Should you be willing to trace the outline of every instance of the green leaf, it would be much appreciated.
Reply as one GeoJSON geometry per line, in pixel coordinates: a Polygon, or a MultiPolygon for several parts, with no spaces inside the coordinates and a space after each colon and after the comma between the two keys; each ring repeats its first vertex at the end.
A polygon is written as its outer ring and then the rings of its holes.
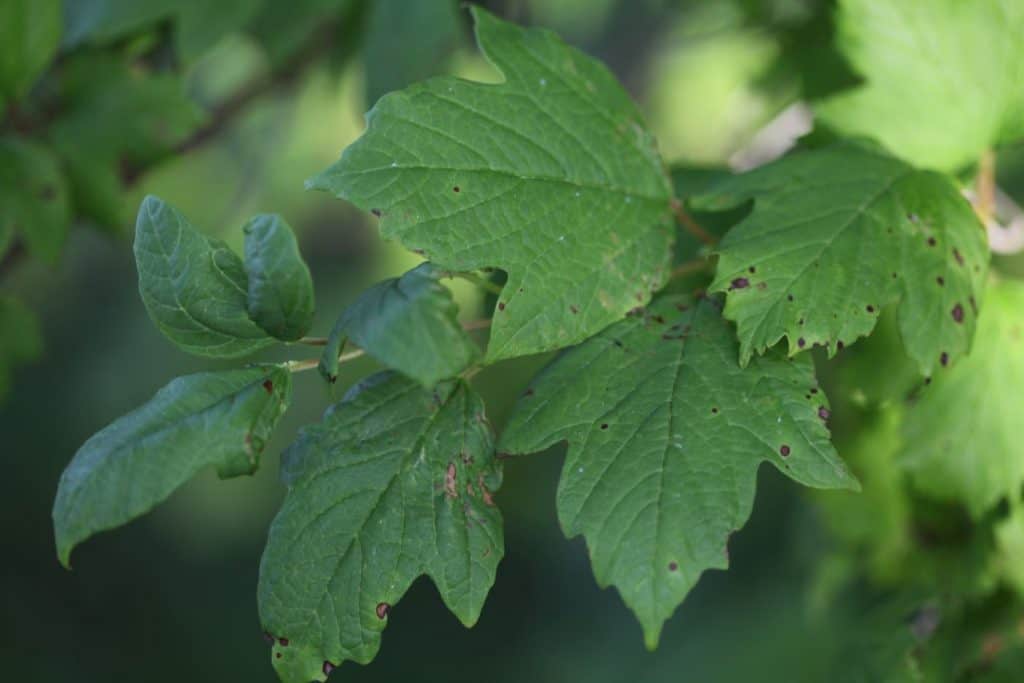
{"type": "Polygon", "coordinates": [[[338,356],[345,341],[349,339],[384,365],[397,370],[429,388],[441,380],[454,377],[478,357],[479,352],[457,320],[458,309],[449,290],[439,282],[442,272],[430,263],[424,263],[400,277],[384,281],[370,288],[345,310],[331,334],[320,364],[320,371],[329,382],[337,378],[338,356]]]}
{"type": "Polygon", "coordinates": [[[383,97],[368,115],[368,131],[343,153],[341,160],[307,184],[381,214],[381,231],[445,269],[459,272],[494,266],[508,271],[508,280],[496,312],[486,359],[491,361],[544,351],[580,342],[647,300],[665,281],[672,247],[671,188],[650,133],[643,127],[640,112],[604,66],[563,43],[548,31],[520,29],[474,7],[477,40],[484,54],[506,77],[497,85],[440,77],[383,97]]]}
{"type": "Polygon", "coordinates": [[[34,313],[18,300],[8,296],[0,295],[0,402],[6,397],[10,388],[12,371],[15,367],[39,359],[43,348],[43,336],[38,319],[34,313]]]}
{"type": "Polygon", "coordinates": [[[933,497],[963,502],[973,517],[978,518],[1005,496],[1016,500],[1024,483],[1024,460],[1021,456],[1021,415],[1024,410],[1021,389],[1024,385],[1024,282],[1000,281],[990,286],[979,322],[977,339],[970,355],[948,373],[936,379],[908,411],[904,433],[905,442],[904,461],[917,488],[933,497]]]}
{"type": "Polygon", "coordinates": [[[110,41],[141,29],[171,15],[179,0],[71,0],[65,3],[65,28],[62,43],[67,49],[85,42],[99,43],[110,41]]]}
{"type": "Polygon", "coordinates": [[[122,173],[126,167],[143,167],[158,161],[190,135],[203,120],[200,108],[186,96],[181,80],[172,74],[140,73],[119,58],[105,53],[88,53],[70,59],[62,71],[62,87],[65,108],[51,130],[51,140],[65,161],[72,188],[76,213],[93,219],[105,226],[120,227],[128,222],[129,212],[122,198],[122,173]]]}
{"type": "Polygon", "coordinates": [[[371,5],[367,22],[363,55],[366,85],[366,102],[372,103],[388,92],[401,89],[415,82],[437,74],[444,60],[458,47],[462,35],[457,2],[453,0],[438,0],[410,3],[405,0],[375,0],[371,5]]]}
{"type": "Polygon", "coordinates": [[[753,208],[748,217],[732,229],[718,246],[720,257],[712,290],[728,292],[725,316],[737,323],[742,364],[787,336],[790,354],[824,344],[829,355],[872,331],[882,308],[898,302],[898,324],[907,353],[927,377],[938,365],[946,366],[968,351],[973,335],[988,263],[986,237],[972,209],[950,180],[934,172],[919,171],[871,147],[843,143],[795,154],[717,186],[713,192],[694,201],[705,208],[728,208],[753,200],[753,208]]]}
{"type": "Polygon", "coordinates": [[[247,291],[248,283],[242,260],[223,242],[200,233],[174,208],[156,197],[147,196],[141,205],[137,222],[134,249],[139,275],[139,291],[150,317],[163,334],[185,351],[203,356],[229,358],[250,354],[274,342],[248,315],[247,291]]]}
{"type": "Polygon", "coordinates": [[[20,235],[33,255],[54,265],[59,259],[66,237],[70,221],[70,211],[66,184],[58,162],[49,149],[37,143],[15,137],[0,137],[0,227],[0,232],[20,235]]]}
{"type": "Polygon", "coordinates": [[[865,78],[865,85],[823,101],[817,111],[827,124],[848,134],[874,137],[896,154],[917,165],[949,171],[976,161],[986,148],[1024,137],[1024,4],[1016,0],[903,0],[883,3],[875,0],[840,0],[839,46],[855,70],[865,78]]]}
{"type": "Polygon", "coordinates": [[[4,0],[0,5],[0,108],[6,99],[17,99],[23,96],[51,61],[59,44],[62,26],[61,10],[62,0],[4,0]]]}
{"type": "Polygon", "coordinates": [[[695,305],[681,297],[659,298],[645,314],[628,318],[559,357],[536,379],[520,400],[498,447],[502,453],[532,453],[564,440],[570,444],[556,498],[559,518],[567,536],[585,535],[598,584],[615,586],[641,622],[648,647],[656,646],[662,626],[706,569],[728,567],[727,538],[749,518],[759,464],[767,461],[793,480],[818,488],[858,488],[831,446],[824,422],[828,404],[815,381],[812,363],[807,357],[788,359],[775,351],[742,368],[736,362],[737,347],[732,329],[722,318],[716,301],[702,300],[695,305]]]}
{"type": "Polygon", "coordinates": [[[390,610],[419,575],[430,575],[447,607],[468,627],[476,622],[503,552],[502,520],[490,496],[501,483],[501,467],[493,455],[493,436],[480,400],[464,382],[447,382],[431,392],[396,374],[382,373],[371,378],[326,412],[322,423],[306,428],[283,456],[282,478],[290,490],[271,528],[261,565],[259,585],[260,616],[266,630],[275,637],[273,662],[285,683],[321,680],[345,659],[368,663],[376,654],[390,610]]]}
{"type": "Polygon", "coordinates": [[[315,310],[313,283],[308,267],[303,260],[294,234],[289,225],[278,215],[261,215],[253,218],[244,228],[245,238],[245,259],[244,264],[248,279],[248,312],[253,321],[269,334],[281,340],[294,341],[305,335],[311,327],[315,310]]]}
{"type": "Polygon", "coordinates": [[[98,432],[81,447],[61,477],[53,512],[58,559],[67,567],[72,549],[95,533],[120,526],[152,509],[206,466],[215,466],[222,478],[254,472],[267,439],[290,401],[291,381],[289,372],[282,366],[257,366],[244,369],[193,374],[173,380],[147,403],[98,432]]]}

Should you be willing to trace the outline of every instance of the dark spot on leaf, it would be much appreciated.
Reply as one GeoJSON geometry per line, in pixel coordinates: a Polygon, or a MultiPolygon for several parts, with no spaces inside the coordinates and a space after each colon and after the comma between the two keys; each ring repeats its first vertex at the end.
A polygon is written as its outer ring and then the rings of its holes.
{"type": "Polygon", "coordinates": [[[749,280],[743,277],[732,279],[729,289],[730,291],[735,290],[747,288],[749,285],[749,280]]]}
{"type": "Polygon", "coordinates": [[[289,645],[289,641],[286,637],[281,637],[277,639],[279,643],[282,647],[286,647],[289,645]]]}
{"type": "Polygon", "coordinates": [[[940,362],[942,366],[947,366],[949,361],[949,357],[947,352],[942,352],[940,355],[940,362]]]}
{"type": "Polygon", "coordinates": [[[377,604],[375,611],[378,619],[385,619],[388,615],[391,609],[391,605],[385,602],[381,602],[377,604]]]}
{"type": "Polygon", "coordinates": [[[831,414],[829,410],[823,406],[818,407],[818,416],[823,420],[828,420],[831,414]]]}
{"type": "Polygon", "coordinates": [[[959,302],[952,308],[951,314],[955,322],[962,323],[964,316],[964,311],[962,306],[959,302]]]}
{"type": "Polygon", "coordinates": [[[671,561],[668,565],[668,570],[674,572],[678,570],[678,563],[674,561],[671,561]]]}
{"type": "Polygon", "coordinates": [[[802,337],[798,339],[798,347],[803,348],[806,346],[806,342],[804,338],[803,339],[802,337]]]}
{"type": "Polygon", "coordinates": [[[790,455],[791,451],[790,447],[787,445],[782,445],[779,450],[781,457],[787,457],[790,455]]]}
{"type": "Polygon", "coordinates": [[[381,209],[373,208],[370,210],[373,215],[379,218],[380,218],[382,214],[382,213],[381,209]]]}

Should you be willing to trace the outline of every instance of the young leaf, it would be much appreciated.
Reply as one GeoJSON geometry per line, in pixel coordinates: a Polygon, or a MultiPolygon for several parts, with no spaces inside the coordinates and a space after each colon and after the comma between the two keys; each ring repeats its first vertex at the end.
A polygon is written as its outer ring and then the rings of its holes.
{"type": "Polygon", "coordinates": [[[873,0],[840,0],[839,46],[855,70],[865,78],[865,85],[825,100],[817,110],[826,123],[845,133],[876,138],[897,155],[919,166],[951,171],[977,160],[985,149],[1024,137],[1024,6],[1019,0],[901,0],[892,3],[873,0]]]}
{"type": "Polygon", "coordinates": [[[844,143],[796,154],[725,182],[694,202],[706,208],[727,208],[753,199],[753,210],[719,244],[720,257],[712,290],[727,292],[725,316],[738,324],[741,364],[787,336],[790,354],[821,344],[833,355],[844,345],[871,332],[883,307],[898,302],[899,327],[906,350],[925,376],[966,353],[973,337],[988,261],[986,237],[972,209],[950,180],[934,172],[919,171],[871,147],[844,143]]]}
{"type": "Polygon", "coordinates": [[[935,497],[963,502],[973,517],[978,518],[1005,496],[1018,497],[1024,480],[1024,460],[1021,456],[1021,417],[1024,407],[1020,391],[1024,384],[1024,348],[1021,337],[1024,326],[1024,282],[1000,281],[990,286],[979,322],[977,339],[970,355],[928,388],[907,412],[904,434],[906,445],[904,461],[918,489],[935,497]]]}
{"type": "Polygon", "coordinates": [[[144,405],[122,417],[91,437],[77,452],[60,479],[53,515],[58,557],[68,567],[71,549],[97,532],[120,526],[150,510],[205,467],[215,465],[221,478],[253,473],[267,438],[290,402],[291,381],[289,372],[283,366],[256,366],[245,369],[194,374],[173,380],[144,405]]]}
{"type": "Polygon", "coordinates": [[[693,306],[683,297],[662,297],[644,315],[628,318],[559,357],[544,371],[520,400],[498,447],[504,453],[534,453],[561,441],[570,442],[556,501],[560,520],[567,536],[585,535],[597,581],[603,586],[613,583],[641,623],[648,648],[656,646],[662,626],[706,569],[728,567],[727,538],[745,523],[752,507],[757,469],[765,460],[797,482],[821,488],[858,488],[831,446],[824,422],[828,403],[817,387],[810,358],[788,359],[775,352],[754,360],[745,370],[736,363],[736,338],[713,300],[703,300],[693,306]]]}
{"type": "Polygon", "coordinates": [[[340,161],[308,183],[381,215],[381,233],[423,253],[442,268],[460,271],[496,266],[509,272],[496,314],[486,359],[493,361],[557,348],[580,342],[644,302],[665,280],[672,244],[671,189],[651,135],[642,124],[640,112],[606,68],[545,31],[521,29],[473,7],[477,40],[486,57],[505,75],[501,84],[485,84],[440,77],[383,97],[368,115],[368,131],[345,151],[340,161]]]}
{"type": "Polygon", "coordinates": [[[250,319],[247,309],[247,278],[241,259],[223,242],[200,233],[174,208],[156,197],[147,196],[141,205],[137,222],[134,249],[139,275],[140,294],[150,316],[161,332],[182,349],[197,355],[228,358],[249,354],[275,341],[250,319]]]}
{"type": "Polygon", "coordinates": [[[16,234],[21,236],[32,254],[53,265],[59,258],[65,241],[70,220],[70,210],[66,185],[59,163],[50,150],[37,143],[11,137],[0,137],[0,227],[0,233],[16,234]]]}
{"type": "Polygon", "coordinates": [[[248,314],[268,334],[282,340],[293,341],[305,335],[312,325],[314,313],[314,293],[312,279],[308,268],[301,256],[295,236],[288,224],[278,215],[261,215],[253,218],[244,228],[245,238],[245,268],[248,280],[248,314]]]}
{"type": "Polygon", "coordinates": [[[419,575],[429,574],[449,609],[468,627],[476,622],[503,552],[502,520],[490,494],[501,484],[501,469],[493,454],[493,436],[480,399],[462,382],[443,383],[432,393],[397,374],[381,373],[355,389],[345,400],[328,410],[321,424],[303,429],[296,443],[283,455],[282,476],[290,491],[273,523],[261,565],[259,588],[260,615],[266,630],[275,637],[273,662],[285,683],[319,680],[346,659],[367,663],[375,656],[391,608],[419,575]]]}
{"type": "Polygon", "coordinates": [[[14,100],[24,95],[53,57],[59,44],[62,25],[61,9],[63,3],[59,0],[4,0],[0,5],[0,108],[6,99],[14,100]]]}
{"type": "Polygon", "coordinates": [[[429,388],[441,380],[454,377],[476,359],[480,352],[457,321],[458,310],[449,290],[440,283],[441,271],[429,263],[424,263],[400,277],[384,281],[370,288],[345,310],[331,334],[321,360],[320,371],[329,382],[337,378],[338,356],[347,337],[379,362],[412,378],[429,388]]]}

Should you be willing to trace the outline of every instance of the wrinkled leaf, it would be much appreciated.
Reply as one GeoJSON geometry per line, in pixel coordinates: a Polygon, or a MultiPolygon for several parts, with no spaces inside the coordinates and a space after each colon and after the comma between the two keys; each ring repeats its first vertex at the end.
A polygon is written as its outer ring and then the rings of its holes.
{"type": "Polygon", "coordinates": [[[480,400],[463,382],[445,383],[432,392],[394,373],[376,375],[326,412],[322,423],[304,429],[295,444],[283,455],[282,476],[290,491],[271,528],[261,566],[259,588],[260,615],[265,628],[275,639],[272,660],[285,683],[321,680],[345,659],[365,663],[374,658],[391,609],[418,576],[429,574],[449,609],[468,627],[476,622],[503,552],[502,520],[490,494],[501,484],[501,469],[493,454],[493,437],[480,400]]]}
{"type": "Polygon", "coordinates": [[[1024,411],[1024,310],[1024,282],[1000,281],[990,286],[979,322],[977,339],[970,355],[949,372],[935,380],[908,411],[904,434],[905,444],[904,461],[918,489],[937,498],[962,502],[976,519],[1004,497],[1019,498],[1024,479],[1024,444],[1021,439],[1021,416],[1024,411]]]}
{"type": "Polygon", "coordinates": [[[439,282],[442,273],[433,264],[425,263],[397,278],[389,279],[370,288],[345,310],[331,334],[320,364],[320,371],[329,382],[337,378],[339,352],[348,338],[384,365],[397,370],[429,388],[441,380],[453,377],[466,368],[480,353],[457,320],[458,309],[449,290],[439,282]]]}
{"type": "Polygon", "coordinates": [[[716,186],[712,193],[694,201],[706,208],[731,208],[753,199],[751,214],[731,230],[717,247],[720,257],[712,290],[727,292],[726,317],[737,323],[742,364],[786,336],[790,354],[821,344],[830,354],[871,332],[883,307],[898,302],[897,319],[906,351],[927,377],[936,367],[950,365],[969,350],[983,291],[989,255],[985,235],[972,209],[950,180],[936,173],[917,170],[873,148],[857,144],[843,143],[790,156],[716,186]]]}
{"type": "Polygon", "coordinates": [[[62,25],[61,10],[62,0],[3,0],[0,4],[0,108],[6,99],[17,99],[24,95],[53,58],[59,44],[62,25]]]}
{"type": "Polygon", "coordinates": [[[299,339],[308,332],[312,324],[315,309],[313,283],[308,267],[302,258],[295,236],[290,227],[279,215],[261,215],[253,218],[244,228],[245,238],[245,268],[248,280],[248,312],[253,321],[269,334],[281,340],[292,341],[299,339]]]}
{"type": "Polygon", "coordinates": [[[268,437],[290,401],[291,377],[283,366],[257,366],[244,369],[193,374],[175,379],[141,407],[111,423],[84,443],[61,476],[53,512],[58,559],[68,567],[71,549],[97,532],[120,526],[152,509],[205,467],[215,466],[222,478],[254,472],[268,437]]]}
{"type": "Polygon", "coordinates": [[[867,81],[861,86],[826,100],[817,109],[826,123],[847,134],[874,137],[896,154],[916,165],[950,171],[976,161],[987,147],[1024,138],[1024,4],[1018,0],[902,0],[891,2],[872,0],[840,0],[838,44],[853,67],[867,81]]]}
{"type": "Polygon", "coordinates": [[[728,537],[745,523],[752,508],[757,470],[766,461],[797,482],[821,488],[858,488],[831,446],[823,418],[829,404],[817,386],[810,358],[787,359],[774,351],[743,368],[737,364],[735,334],[721,316],[716,302],[705,299],[692,306],[682,297],[659,298],[645,314],[624,320],[558,358],[535,380],[519,402],[498,447],[504,453],[533,453],[565,440],[569,445],[556,500],[559,518],[567,536],[585,535],[598,584],[615,586],[641,622],[648,647],[655,647],[663,624],[707,569],[728,567],[728,537]]]}
{"type": "Polygon", "coordinates": [[[141,205],[137,222],[134,249],[139,275],[139,291],[150,317],[165,336],[185,351],[204,356],[228,358],[246,355],[265,347],[274,341],[249,318],[247,307],[247,279],[242,260],[223,242],[200,233],[174,208],[156,197],[148,196],[141,205]]]}
{"type": "Polygon", "coordinates": [[[336,164],[308,183],[380,214],[382,234],[422,253],[442,268],[461,272],[494,266],[508,271],[508,280],[496,311],[487,357],[490,362],[579,343],[644,301],[665,281],[672,243],[671,188],[650,133],[643,127],[640,112],[604,66],[563,43],[548,31],[522,29],[473,7],[477,39],[482,51],[506,78],[498,85],[440,77],[383,97],[368,115],[368,130],[336,164]]]}
{"type": "Polygon", "coordinates": [[[70,211],[66,183],[58,161],[47,148],[37,143],[14,137],[0,137],[0,227],[0,232],[22,237],[33,255],[51,264],[57,263],[63,248],[70,222],[70,211]]]}

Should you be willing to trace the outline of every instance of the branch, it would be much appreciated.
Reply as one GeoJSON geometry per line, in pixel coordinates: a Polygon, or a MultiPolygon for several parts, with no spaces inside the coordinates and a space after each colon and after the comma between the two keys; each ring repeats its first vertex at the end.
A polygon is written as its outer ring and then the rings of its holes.
{"type": "Polygon", "coordinates": [[[713,246],[717,244],[717,238],[709,233],[696,222],[685,210],[681,201],[674,197],[671,201],[671,207],[677,223],[700,241],[709,246],[713,246]]]}

